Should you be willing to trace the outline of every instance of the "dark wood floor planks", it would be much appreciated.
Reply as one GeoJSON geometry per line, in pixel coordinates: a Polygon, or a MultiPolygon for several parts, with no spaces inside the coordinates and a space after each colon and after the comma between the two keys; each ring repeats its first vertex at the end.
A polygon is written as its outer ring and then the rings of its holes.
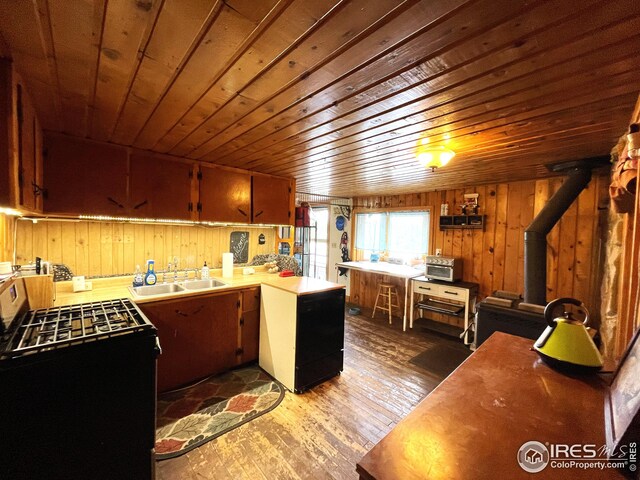
{"type": "Polygon", "coordinates": [[[411,332],[402,332],[400,319],[394,319],[394,325],[390,326],[383,320],[361,316],[347,316],[345,339],[345,367],[342,374],[300,395],[287,393],[282,403],[274,410],[180,457],[157,463],[157,480],[208,479],[356,479],[355,465],[359,459],[395,426],[404,417],[443,379],[438,375],[411,364],[409,359],[444,340],[417,326],[411,332]]]}

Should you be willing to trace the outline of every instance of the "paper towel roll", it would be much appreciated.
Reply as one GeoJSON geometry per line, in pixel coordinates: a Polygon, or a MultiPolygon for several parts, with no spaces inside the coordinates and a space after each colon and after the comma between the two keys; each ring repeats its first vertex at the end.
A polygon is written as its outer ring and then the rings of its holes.
{"type": "Polygon", "coordinates": [[[222,253],[222,276],[228,278],[233,276],[233,253],[222,253]]]}

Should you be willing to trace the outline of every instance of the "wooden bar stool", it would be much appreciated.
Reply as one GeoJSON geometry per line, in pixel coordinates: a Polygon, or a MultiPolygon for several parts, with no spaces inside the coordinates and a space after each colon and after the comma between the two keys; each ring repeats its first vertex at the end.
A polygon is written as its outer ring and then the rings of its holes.
{"type": "Polygon", "coordinates": [[[391,284],[381,283],[379,286],[377,295],[372,315],[373,319],[377,309],[388,312],[389,324],[392,324],[392,308],[396,307],[400,309],[398,292],[396,286],[391,284]],[[396,303],[393,303],[392,296],[395,296],[396,303]],[[378,306],[379,301],[382,305],[378,306]]]}

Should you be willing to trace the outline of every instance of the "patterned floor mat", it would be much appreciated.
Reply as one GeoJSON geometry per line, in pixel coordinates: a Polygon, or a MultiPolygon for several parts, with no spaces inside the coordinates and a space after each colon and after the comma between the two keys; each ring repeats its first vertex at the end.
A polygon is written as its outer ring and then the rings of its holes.
{"type": "Polygon", "coordinates": [[[229,372],[219,376],[211,377],[195,385],[179,390],[160,394],[158,400],[155,452],[157,461],[179,456],[275,408],[283,400],[285,388],[278,382],[274,381],[256,365],[229,372]]]}

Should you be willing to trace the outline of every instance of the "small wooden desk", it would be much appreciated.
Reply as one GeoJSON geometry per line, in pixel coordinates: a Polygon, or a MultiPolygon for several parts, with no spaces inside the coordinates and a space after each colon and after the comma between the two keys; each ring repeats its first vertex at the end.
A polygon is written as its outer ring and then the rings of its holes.
{"type": "Polygon", "coordinates": [[[552,369],[542,362],[534,351],[529,350],[534,341],[501,333],[495,333],[432,392],[358,463],[356,469],[362,479],[392,480],[429,479],[465,480],[498,479],[623,479],[622,473],[614,469],[598,470],[562,469],[547,467],[539,473],[530,474],[521,469],[517,461],[518,451],[525,442],[533,441],[568,444],[592,443],[601,446],[605,444],[604,400],[606,385],[598,376],[571,378],[552,369]]]}
{"type": "Polygon", "coordinates": [[[405,283],[405,296],[404,303],[403,326],[403,331],[406,331],[407,321],[407,304],[410,291],[409,284],[409,280],[414,277],[418,277],[424,273],[424,269],[418,270],[412,267],[404,265],[398,265],[384,262],[350,261],[346,262],[336,263],[336,269],[341,268],[345,268],[395,277],[404,279],[405,283]]]}

